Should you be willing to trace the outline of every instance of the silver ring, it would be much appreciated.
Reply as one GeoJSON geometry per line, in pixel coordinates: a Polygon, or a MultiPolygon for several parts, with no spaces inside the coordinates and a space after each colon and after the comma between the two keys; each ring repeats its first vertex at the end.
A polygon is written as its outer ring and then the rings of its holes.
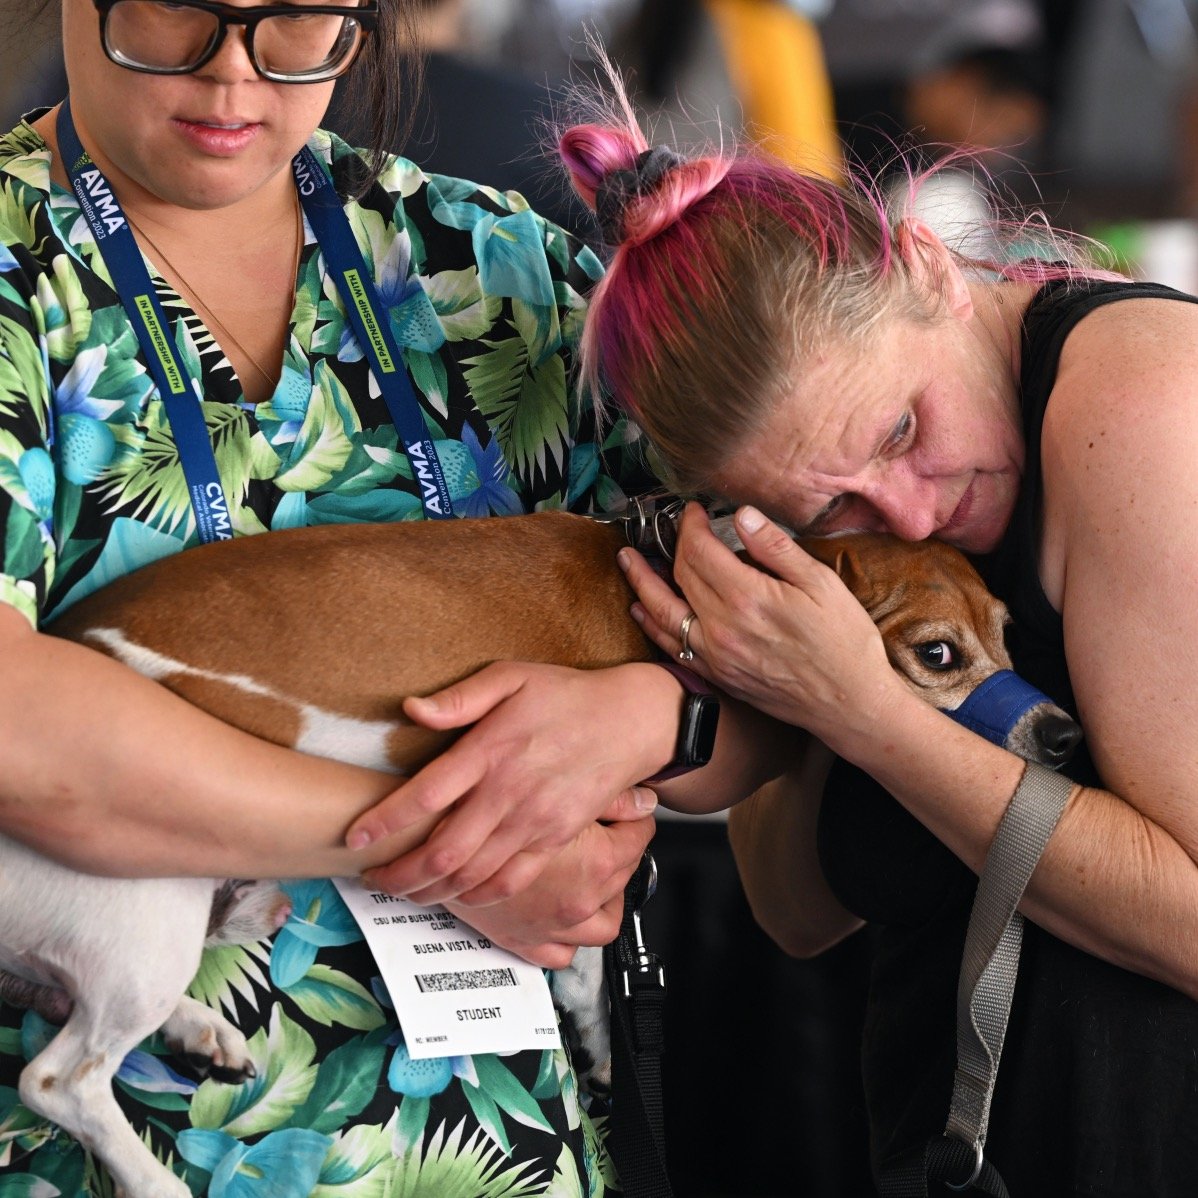
{"type": "Polygon", "coordinates": [[[696,618],[696,614],[690,610],[682,620],[679,635],[681,648],[677,656],[681,662],[689,662],[693,660],[695,655],[689,644],[689,632],[692,624],[696,618]]]}
{"type": "Polygon", "coordinates": [[[975,1159],[973,1171],[967,1180],[960,1184],[955,1184],[945,1181],[944,1185],[949,1189],[956,1192],[963,1192],[969,1190],[979,1178],[984,1164],[983,1146],[976,1141],[972,1146],[975,1153],[975,1159]]]}

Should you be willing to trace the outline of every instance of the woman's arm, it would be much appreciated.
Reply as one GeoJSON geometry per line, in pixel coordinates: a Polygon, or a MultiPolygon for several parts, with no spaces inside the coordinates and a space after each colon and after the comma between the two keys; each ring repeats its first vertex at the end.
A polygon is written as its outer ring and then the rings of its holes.
{"type": "MultiPolygon", "coordinates": [[[[0,781],[0,830],[80,871],[122,876],[304,877],[352,876],[362,868],[384,863],[420,842],[437,817],[431,817],[358,853],[344,847],[345,829],[355,816],[395,788],[395,777],[280,748],[234,729],[111,659],[78,644],[35,633],[22,615],[0,603],[0,658],[5,666],[0,698],[0,742],[5,745],[0,781]]],[[[651,817],[605,825],[591,824],[552,858],[537,885],[510,902],[458,911],[499,944],[544,967],[565,967],[579,945],[607,943],[620,927],[623,888],[653,834],[651,817]]]]}
{"type": "Polygon", "coordinates": [[[822,952],[862,926],[862,921],[844,908],[830,890],[822,874],[816,847],[816,829],[824,786],[834,757],[821,742],[796,730],[790,734],[806,741],[800,763],[730,811],[728,832],[741,880],[756,921],[789,955],[807,958],[822,952]]]}
{"type": "Polygon", "coordinates": [[[393,777],[279,748],[226,725],[126,667],[90,649],[36,632],[17,610],[0,603],[0,661],[4,662],[0,702],[0,744],[4,745],[0,784],[0,830],[66,864],[84,871],[127,876],[176,876],[285,877],[353,875],[366,866],[385,862],[422,840],[433,820],[425,820],[359,854],[344,847],[344,833],[353,818],[396,786],[393,777]]]}

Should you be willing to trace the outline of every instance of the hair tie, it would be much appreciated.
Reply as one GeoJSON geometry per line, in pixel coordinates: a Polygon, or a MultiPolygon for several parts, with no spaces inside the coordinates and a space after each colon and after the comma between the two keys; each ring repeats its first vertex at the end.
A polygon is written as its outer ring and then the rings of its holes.
{"type": "Polygon", "coordinates": [[[655,189],[667,172],[687,161],[668,146],[658,146],[643,152],[636,157],[635,168],[611,171],[604,178],[595,193],[595,211],[603,241],[609,245],[618,244],[622,239],[625,212],[632,199],[646,194],[655,189]]]}

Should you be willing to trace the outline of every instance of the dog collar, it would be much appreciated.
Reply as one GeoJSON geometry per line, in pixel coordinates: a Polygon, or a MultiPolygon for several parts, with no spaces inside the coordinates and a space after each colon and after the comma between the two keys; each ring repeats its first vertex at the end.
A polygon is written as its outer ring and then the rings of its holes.
{"type": "Polygon", "coordinates": [[[1009,670],[1001,670],[992,675],[977,686],[956,709],[940,709],[957,722],[1001,747],[1015,726],[1027,711],[1039,705],[1051,703],[1052,699],[1009,670]]]}

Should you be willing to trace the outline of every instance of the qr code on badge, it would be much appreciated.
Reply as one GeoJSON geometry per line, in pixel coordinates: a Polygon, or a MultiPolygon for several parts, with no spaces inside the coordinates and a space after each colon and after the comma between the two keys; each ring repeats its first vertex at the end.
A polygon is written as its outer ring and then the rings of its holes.
{"type": "Polygon", "coordinates": [[[420,992],[436,992],[460,990],[473,990],[517,986],[517,980],[511,968],[488,969],[415,975],[420,992]]]}

